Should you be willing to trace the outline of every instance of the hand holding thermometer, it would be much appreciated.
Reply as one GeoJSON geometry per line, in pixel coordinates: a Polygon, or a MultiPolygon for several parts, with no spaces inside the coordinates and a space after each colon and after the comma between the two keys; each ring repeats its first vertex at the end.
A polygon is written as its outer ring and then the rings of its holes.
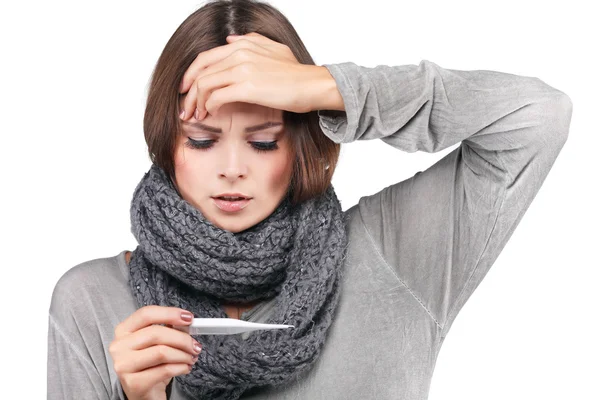
{"type": "Polygon", "coordinates": [[[240,320],[232,318],[194,318],[191,325],[173,325],[172,328],[194,335],[225,335],[236,334],[251,331],[260,330],[283,329],[293,327],[293,325],[271,324],[257,323],[240,320]]]}

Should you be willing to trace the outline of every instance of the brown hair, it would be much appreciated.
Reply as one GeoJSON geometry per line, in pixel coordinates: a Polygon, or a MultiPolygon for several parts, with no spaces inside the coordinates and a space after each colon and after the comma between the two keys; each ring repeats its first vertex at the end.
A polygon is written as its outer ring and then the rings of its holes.
{"type": "MultiPolygon", "coordinates": [[[[199,53],[227,44],[226,37],[231,34],[240,35],[255,32],[288,46],[300,64],[316,65],[295,30],[286,17],[271,5],[253,0],[212,0],[190,15],[177,29],[169,40],[159,58],[152,74],[144,117],[144,133],[151,161],[163,169],[174,182],[174,156],[177,137],[181,134],[181,121],[179,117],[179,85],[187,69],[199,53]]],[[[340,154],[340,144],[334,142],[324,135],[319,125],[317,110],[306,113],[295,113],[283,110],[283,121],[295,155],[294,166],[289,190],[293,204],[300,203],[325,192],[331,181],[340,154]]]]}

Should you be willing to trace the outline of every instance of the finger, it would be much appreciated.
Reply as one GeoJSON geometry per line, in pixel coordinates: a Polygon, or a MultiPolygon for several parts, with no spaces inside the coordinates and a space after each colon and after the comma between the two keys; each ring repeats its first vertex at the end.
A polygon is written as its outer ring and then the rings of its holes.
{"type": "Polygon", "coordinates": [[[212,91],[205,104],[206,112],[212,115],[216,115],[218,111],[223,104],[235,102],[241,102],[252,103],[249,86],[245,81],[240,83],[228,86],[212,91]]]}
{"type": "Polygon", "coordinates": [[[164,345],[181,350],[193,355],[196,355],[198,352],[194,350],[194,345],[199,343],[188,333],[176,329],[164,327],[159,325],[153,325],[135,332],[121,339],[119,347],[136,350],[140,350],[158,345],[164,345]]]}
{"type": "Polygon", "coordinates": [[[193,321],[182,318],[182,314],[191,314],[189,311],[175,307],[166,307],[154,305],[150,305],[138,309],[127,318],[116,326],[115,331],[115,339],[139,330],[145,327],[155,324],[160,324],[165,323],[181,325],[188,325],[193,321]]]}
{"type": "MultiPolygon", "coordinates": [[[[185,110],[185,115],[191,118],[197,108],[198,110],[198,117],[195,119],[202,119],[206,114],[206,112],[204,104],[209,93],[199,98],[202,93],[200,90],[199,81],[200,80],[207,76],[230,69],[250,60],[256,59],[257,55],[253,50],[243,49],[239,49],[224,59],[208,67],[201,71],[196,79],[195,84],[191,87],[183,101],[183,110],[185,110]]],[[[187,120],[187,118],[182,119],[187,120]]]]}
{"type": "Polygon", "coordinates": [[[196,356],[181,350],[164,345],[157,345],[151,347],[136,351],[129,357],[126,358],[121,366],[121,371],[127,373],[133,373],[162,364],[175,364],[184,363],[188,365],[194,364],[197,360],[196,356]]]}
{"type": "Polygon", "coordinates": [[[196,105],[197,90],[197,86],[193,85],[186,94],[183,100],[182,104],[182,110],[186,113],[182,119],[183,121],[187,120],[193,117],[194,112],[196,105]]]}
{"type": "Polygon", "coordinates": [[[180,84],[179,93],[186,93],[200,72],[209,65],[213,64],[226,57],[232,50],[231,46],[225,45],[223,46],[219,46],[202,52],[197,55],[195,59],[186,70],[180,84]]]}
{"type": "Polygon", "coordinates": [[[274,58],[276,57],[280,58],[287,59],[297,62],[296,57],[288,46],[270,39],[257,33],[251,33],[246,35],[240,36],[227,37],[226,40],[232,43],[246,41],[256,44],[257,48],[261,47],[269,52],[269,55],[274,58]]]}
{"type": "Polygon", "coordinates": [[[251,32],[244,35],[229,35],[225,40],[233,42],[242,39],[248,40],[255,43],[265,46],[281,45],[281,43],[273,40],[267,37],[256,32],[251,32]]]}
{"type": "Polygon", "coordinates": [[[269,56],[270,52],[262,47],[257,45],[253,45],[251,46],[242,46],[234,51],[222,60],[220,60],[214,64],[208,66],[199,72],[196,77],[196,81],[204,76],[213,74],[233,67],[237,65],[249,62],[257,62],[263,56],[269,56]]]}
{"type": "Polygon", "coordinates": [[[213,91],[236,83],[235,68],[229,68],[229,69],[205,76],[197,80],[195,85],[197,89],[196,97],[196,103],[195,107],[198,111],[198,119],[202,119],[206,114],[206,108],[205,103],[213,91]]]}
{"type": "Polygon", "coordinates": [[[182,364],[164,364],[142,371],[125,375],[125,385],[128,387],[136,387],[138,392],[143,393],[148,391],[155,386],[159,382],[175,376],[186,374],[191,372],[190,365],[181,363],[182,364]]]}
{"type": "Polygon", "coordinates": [[[229,56],[234,52],[243,48],[250,49],[259,54],[268,54],[268,50],[261,46],[256,41],[244,40],[213,48],[200,53],[187,69],[180,84],[179,91],[181,93],[187,92],[202,71],[209,66],[215,64],[229,56]]]}
{"type": "MultiPolygon", "coordinates": [[[[198,81],[196,81],[196,84],[192,85],[188,92],[183,100],[183,104],[182,108],[185,114],[183,120],[185,121],[190,119],[194,119],[199,120],[203,118],[201,111],[196,112],[198,105],[198,81]]],[[[204,109],[203,104],[200,108],[204,109]]]]}
{"type": "Polygon", "coordinates": [[[270,39],[265,40],[259,39],[255,37],[245,36],[238,36],[234,37],[227,37],[226,40],[231,42],[230,44],[240,43],[240,48],[246,48],[255,52],[255,53],[267,55],[272,54],[274,49],[273,45],[280,45],[279,43],[268,40],[270,39]]]}

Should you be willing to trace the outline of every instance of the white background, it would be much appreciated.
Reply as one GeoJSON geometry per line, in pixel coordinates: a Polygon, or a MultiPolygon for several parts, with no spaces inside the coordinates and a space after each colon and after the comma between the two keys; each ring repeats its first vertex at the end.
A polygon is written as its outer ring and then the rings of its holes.
{"type": "MultiPolygon", "coordinates": [[[[599,333],[598,189],[598,120],[598,43],[597,16],[581,2],[504,1],[500,2],[370,0],[366,2],[305,0],[301,1],[270,1],[291,21],[318,65],[352,61],[362,66],[417,64],[424,58],[449,69],[486,69],[537,77],[572,97],[574,108],[569,138],[541,189],[492,269],[461,311],[441,349],[431,384],[430,399],[600,399],[598,384],[599,333]]],[[[44,399],[46,382],[47,314],[53,287],[62,274],[79,263],[136,248],[130,229],[129,206],[134,187],[150,165],[141,127],[147,87],[153,67],[168,39],[183,20],[204,3],[193,1],[139,1],[65,2],[24,1],[17,3],[3,2],[0,10],[1,70],[1,179],[2,271],[2,398],[44,399]]],[[[435,153],[404,153],[378,140],[345,143],[333,182],[345,211],[362,196],[372,194],[433,164],[457,146],[435,153]]]]}

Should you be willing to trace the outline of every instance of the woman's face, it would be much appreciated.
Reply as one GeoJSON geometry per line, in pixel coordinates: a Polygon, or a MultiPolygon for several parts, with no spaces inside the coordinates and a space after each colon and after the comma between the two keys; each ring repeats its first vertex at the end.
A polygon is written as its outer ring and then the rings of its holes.
{"type": "Polygon", "coordinates": [[[237,102],[224,104],[214,116],[209,114],[200,122],[193,117],[182,123],[182,134],[177,140],[175,159],[175,183],[182,197],[201,212],[212,224],[222,229],[235,233],[242,231],[258,223],[270,215],[277,207],[285,195],[290,184],[294,159],[288,134],[283,127],[283,111],[248,103],[237,102]],[[218,207],[214,198],[225,193],[239,193],[250,198],[245,207],[236,211],[226,211],[218,207]],[[201,148],[194,148],[190,139],[196,141],[201,148]],[[271,122],[271,126],[259,127],[271,122]]]}

